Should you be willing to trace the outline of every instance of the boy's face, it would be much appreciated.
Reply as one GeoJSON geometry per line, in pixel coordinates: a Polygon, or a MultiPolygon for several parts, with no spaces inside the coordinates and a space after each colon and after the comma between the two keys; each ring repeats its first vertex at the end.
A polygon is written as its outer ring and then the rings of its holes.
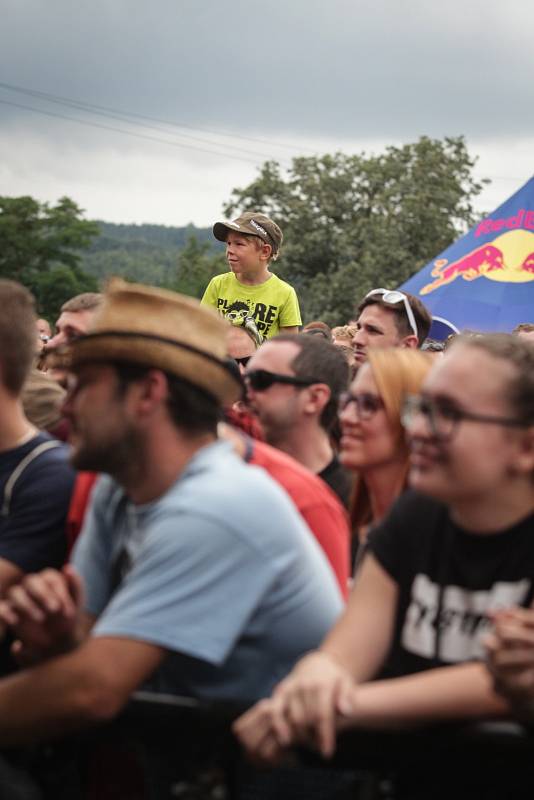
{"type": "Polygon", "coordinates": [[[256,237],[248,236],[229,231],[226,241],[226,257],[231,270],[237,275],[241,273],[258,273],[265,269],[268,262],[269,246],[262,243],[256,237]]]}

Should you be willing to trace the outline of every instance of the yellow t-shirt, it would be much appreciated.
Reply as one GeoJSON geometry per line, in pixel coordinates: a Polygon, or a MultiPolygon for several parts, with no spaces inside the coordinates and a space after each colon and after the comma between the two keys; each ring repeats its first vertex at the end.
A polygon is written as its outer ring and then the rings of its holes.
{"type": "Polygon", "coordinates": [[[260,334],[267,339],[279,333],[281,327],[302,325],[298,301],[294,288],[274,274],[264,283],[253,286],[241,284],[232,271],[216,276],[211,280],[200,302],[213,307],[233,324],[241,324],[246,316],[253,316],[260,334]]]}

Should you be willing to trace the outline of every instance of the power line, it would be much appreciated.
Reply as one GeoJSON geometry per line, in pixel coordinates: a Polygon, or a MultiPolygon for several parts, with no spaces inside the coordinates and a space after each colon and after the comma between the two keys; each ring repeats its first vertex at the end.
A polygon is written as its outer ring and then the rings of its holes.
{"type": "MultiPolygon", "coordinates": [[[[66,107],[88,112],[106,118],[115,119],[120,121],[165,133],[170,133],[168,130],[129,119],[126,114],[110,112],[97,111],[87,107],[87,105],[83,103],[75,101],[56,99],[51,96],[47,96],[40,92],[36,92],[32,90],[16,90],[33,97],[46,100],[66,107]]],[[[265,160],[273,157],[267,154],[248,150],[237,146],[214,141],[181,133],[180,137],[213,146],[218,146],[236,151],[241,154],[255,156],[265,160]]],[[[0,82],[0,89],[4,86],[0,82]]]]}
{"type": "Polygon", "coordinates": [[[164,144],[175,147],[189,149],[210,154],[211,155],[216,155],[257,165],[257,161],[233,154],[185,144],[148,135],[118,128],[108,125],[88,120],[82,120],[62,114],[44,110],[29,106],[0,99],[0,104],[6,105],[45,115],[50,117],[57,118],[101,129],[120,133],[124,135],[164,144]]]}
{"type": "MultiPolygon", "coordinates": [[[[194,131],[199,131],[213,135],[253,142],[293,150],[305,150],[311,153],[316,153],[315,149],[300,145],[281,142],[276,142],[256,137],[245,136],[238,134],[232,134],[203,127],[187,125],[186,123],[172,121],[128,111],[122,111],[117,109],[90,103],[22,87],[11,84],[0,82],[0,87],[17,92],[43,98],[53,102],[80,107],[87,110],[94,110],[111,114],[118,114],[122,117],[142,119],[151,122],[161,123],[169,126],[188,129],[194,131]]],[[[223,143],[213,142],[224,147],[234,147],[223,143]]]]}
{"type": "MultiPolygon", "coordinates": [[[[160,123],[172,127],[205,132],[215,136],[220,136],[282,147],[294,150],[299,149],[316,154],[317,150],[303,146],[271,141],[255,137],[250,137],[202,128],[127,111],[122,111],[108,107],[77,100],[1,82],[0,87],[12,91],[91,113],[165,133],[164,129],[134,121],[137,119],[160,123]]],[[[181,143],[121,129],[87,120],[83,120],[0,99],[1,104],[12,106],[53,117],[70,121],[160,143],[183,148],[257,164],[245,156],[252,156],[267,160],[276,160],[286,169],[288,164],[267,154],[244,149],[237,146],[180,133],[177,136],[206,144],[230,149],[242,154],[238,155],[181,143]]],[[[493,181],[521,182],[525,177],[488,176],[493,181]]]]}

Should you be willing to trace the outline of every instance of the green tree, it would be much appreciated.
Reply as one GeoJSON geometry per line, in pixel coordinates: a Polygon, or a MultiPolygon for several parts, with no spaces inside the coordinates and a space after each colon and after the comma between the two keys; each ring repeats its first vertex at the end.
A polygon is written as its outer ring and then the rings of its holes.
{"type": "Polygon", "coordinates": [[[191,235],[187,241],[185,246],[178,257],[176,282],[171,286],[174,290],[193,297],[200,298],[212,277],[228,270],[224,253],[220,251],[213,251],[212,245],[208,242],[199,242],[195,235],[191,235]]]}
{"type": "Polygon", "coordinates": [[[282,256],[274,269],[296,287],[306,319],[320,318],[331,324],[345,323],[352,316],[358,300],[368,291],[379,286],[394,288],[407,279],[475,222],[475,214],[472,202],[486,181],[475,182],[472,172],[476,160],[470,157],[463,137],[434,140],[423,136],[417,142],[400,147],[388,147],[384,153],[376,156],[337,154],[296,158],[285,175],[276,161],[266,162],[255,180],[245,188],[235,188],[223,212],[231,217],[245,210],[263,211],[280,223],[284,233],[282,256]]]}
{"type": "Polygon", "coordinates": [[[29,196],[12,198],[0,196],[0,277],[14,279],[31,289],[36,296],[39,312],[48,317],[53,317],[62,303],[74,294],[84,291],[96,290],[96,281],[84,273],[80,266],[80,250],[87,247],[99,231],[98,224],[83,219],[81,209],[69,198],[63,197],[53,206],[47,203],[41,203],[29,196]]]}

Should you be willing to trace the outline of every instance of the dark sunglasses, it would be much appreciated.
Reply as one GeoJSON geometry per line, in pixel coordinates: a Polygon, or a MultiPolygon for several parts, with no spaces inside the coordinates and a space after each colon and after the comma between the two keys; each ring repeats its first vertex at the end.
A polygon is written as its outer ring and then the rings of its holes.
{"type": "Polygon", "coordinates": [[[344,411],[350,404],[355,404],[359,418],[365,420],[370,419],[376,412],[384,407],[383,401],[379,396],[370,393],[352,394],[348,392],[341,394],[339,402],[339,412],[344,411]]]}
{"type": "Polygon", "coordinates": [[[305,387],[319,382],[315,379],[309,378],[302,378],[294,376],[283,375],[260,369],[247,372],[244,376],[245,383],[255,391],[265,391],[276,383],[305,387]]]}

